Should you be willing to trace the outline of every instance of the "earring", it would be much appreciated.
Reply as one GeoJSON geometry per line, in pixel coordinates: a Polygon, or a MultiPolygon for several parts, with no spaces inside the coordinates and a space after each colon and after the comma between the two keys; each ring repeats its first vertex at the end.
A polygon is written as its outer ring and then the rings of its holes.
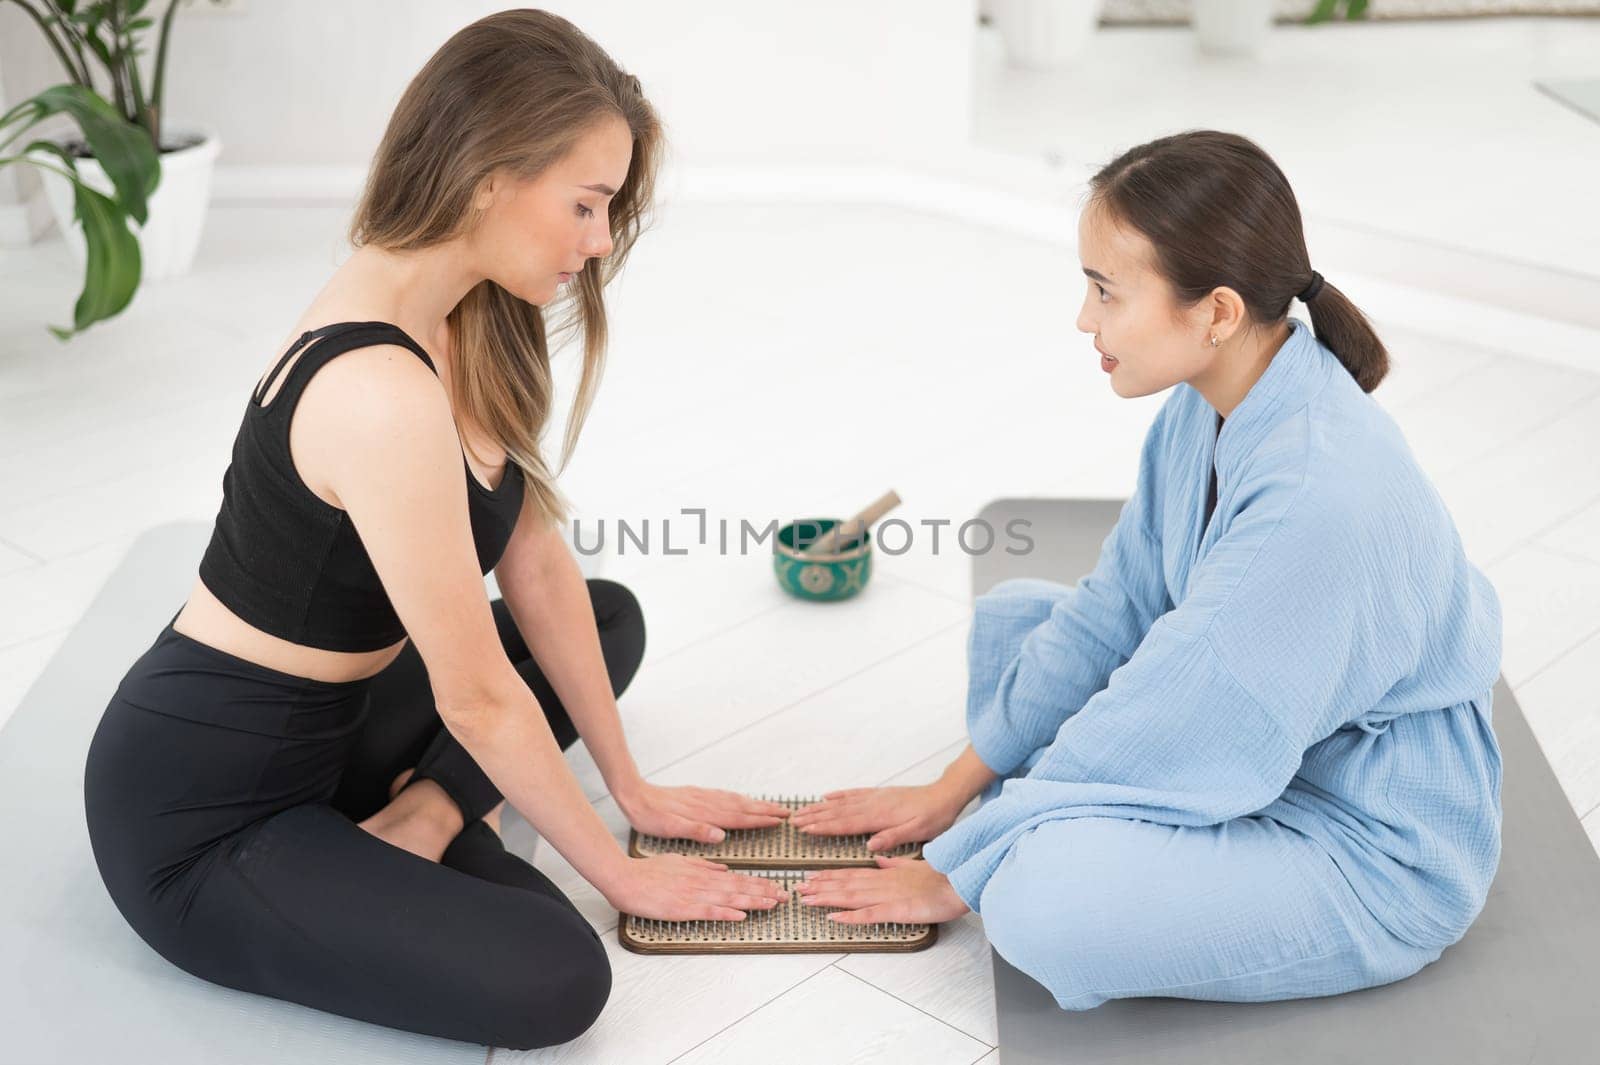
{"type": "Polygon", "coordinates": [[[1218,337],[1213,334],[1210,338],[1210,342],[1213,347],[1216,347],[1219,343],[1218,337]]]}

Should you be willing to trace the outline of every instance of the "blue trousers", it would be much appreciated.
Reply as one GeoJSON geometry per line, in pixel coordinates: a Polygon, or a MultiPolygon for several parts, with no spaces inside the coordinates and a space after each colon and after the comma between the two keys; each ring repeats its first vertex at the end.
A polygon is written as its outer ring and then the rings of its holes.
{"type": "Polygon", "coordinates": [[[1087,1010],[1117,997],[1168,997],[1243,1002],[1331,995],[1400,980],[1440,957],[1441,950],[1415,947],[1396,938],[1366,909],[1330,856],[1316,841],[1265,816],[1249,816],[1206,827],[1178,827],[1139,820],[1096,817],[1045,822],[1019,838],[983,891],[979,907],[990,942],[1006,960],[1044,985],[1064,1010],[1087,1010]]]}

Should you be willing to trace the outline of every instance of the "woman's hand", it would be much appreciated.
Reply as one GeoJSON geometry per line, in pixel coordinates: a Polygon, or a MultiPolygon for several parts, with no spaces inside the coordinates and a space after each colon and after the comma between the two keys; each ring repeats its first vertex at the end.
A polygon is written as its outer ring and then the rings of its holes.
{"type": "Polygon", "coordinates": [[[605,885],[597,885],[608,902],[621,913],[661,920],[744,920],[749,910],[770,910],[789,894],[777,883],[758,877],[731,872],[727,866],[699,858],[677,855],[663,855],[646,858],[626,858],[605,885]]]}
{"type": "Polygon", "coordinates": [[[664,787],[640,781],[633,787],[616,794],[617,802],[631,825],[642,834],[694,840],[704,843],[718,843],[724,838],[726,829],[768,828],[780,824],[790,811],[780,804],[748,798],[735,792],[694,787],[664,787]]]}
{"type": "Polygon", "coordinates": [[[885,851],[907,842],[924,842],[937,836],[953,824],[969,799],[941,782],[925,786],[864,788],[830,792],[819,802],[802,808],[792,815],[791,821],[803,834],[832,836],[873,833],[866,844],[870,851],[885,851]]]}
{"type": "Polygon", "coordinates": [[[922,860],[908,858],[888,858],[880,856],[876,860],[878,868],[831,869],[810,874],[797,887],[801,903],[808,906],[841,907],[840,911],[828,915],[830,920],[845,924],[894,923],[939,923],[952,920],[967,912],[969,908],[956,892],[944,875],[922,860]]]}

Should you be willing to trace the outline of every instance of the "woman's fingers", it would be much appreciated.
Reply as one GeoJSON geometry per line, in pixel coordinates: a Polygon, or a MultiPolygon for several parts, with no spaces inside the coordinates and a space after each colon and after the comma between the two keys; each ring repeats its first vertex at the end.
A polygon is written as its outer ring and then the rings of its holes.
{"type": "Polygon", "coordinates": [[[813,804],[795,812],[791,817],[801,823],[843,813],[850,813],[873,809],[877,804],[870,793],[865,793],[843,796],[813,804]]]}
{"type": "Polygon", "coordinates": [[[844,799],[851,798],[864,794],[871,789],[854,788],[832,791],[824,794],[820,799],[800,808],[796,813],[819,810],[844,799]]]}
{"type": "Polygon", "coordinates": [[[789,890],[776,882],[764,878],[752,877],[740,877],[738,883],[739,889],[747,893],[752,893],[774,898],[786,898],[789,894],[789,890]]]}
{"type": "Polygon", "coordinates": [[[855,909],[890,901],[901,896],[900,892],[873,887],[855,887],[853,888],[838,888],[805,895],[800,898],[801,904],[810,907],[833,907],[845,909],[855,909]]]}
{"type": "Polygon", "coordinates": [[[904,843],[916,841],[920,833],[916,822],[909,821],[876,833],[866,842],[867,849],[874,852],[890,850],[904,843]]]}
{"type": "Polygon", "coordinates": [[[747,911],[752,909],[769,910],[779,904],[780,900],[769,895],[750,895],[738,893],[724,893],[713,897],[713,901],[718,904],[734,907],[747,911]]]}
{"type": "Polygon", "coordinates": [[[809,905],[829,905],[851,907],[898,897],[904,894],[905,886],[878,870],[865,870],[878,875],[846,879],[812,880],[802,885],[798,891],[801,901],[809,905]]]}
{"type": "Polygon", "coordinates": [[[875,801],[878,797],[877,793],[869,789],[863,789],[831,795],[810,805],[811,809],[830,808],[852,805],[875,801]]]}
{"type": "Polygon", "coordinates": [[[777,804],[750,799],[732,792],[720,792],[694,789],[673,810],[681,816],[716,825],[724,829],[754,829],[776,827],[787,817],[788,809],[777,804]]]}
{"type": "Polygon", "coordinates": [[[720,885],[710,890],[775,900],[780,900],[787,897],[789,892],[780,886],[764,880],[752,880],[752,881],[736,885],[720,885]]]}
{"type": "Polygon", "coordinates": [[[808,813],[797,812],[790,820],[802,831],[807,827],[819,829],[826,824],[828,834],[872,832],[908,819],[908,809],[882,796],[868,794],[863,796],[825,804],[808,813]]]}
{"type": "Polygon", "coordinates": [[[669,823],[669,838],[681,838],[709,844],[722,842],[726,836],[725,830],[715,825],[680,815],[673,815],[669,823]]]}
{"type": "Polygon", "coordinates": [[[699,881],[691,888],[696,904],[710,906],[736,909],[742,911],[773,909],[787,897],[787,893],[773,883],[758,878],[740,877],[736,882],[720,878],[713,881],[699,881]]]}
{"type": "Polygon", "coordinates": [[[741,921],[747,919],[747,912],[726,906],[712,905],[689,906],[689,916],[684,920],[718,920],[741,921]]]}
{"type": "Polygon", "coordinates": [[[696,810],[697,815],[706,821],[717,824],[725,829],[754,829],[775,827],[783,822],[784,818],[771,815],[712,809],[696,810]]]}
{"type": "Polygon", "coordinates": [[[737,893],[775,898],[785,897],[788,893],[781,885],[764,878],[729,872],[719,874],[697,875],[695,883],[699,889],[712,892],[737,893]]]}
{"type": "Polygon", "coordinates": [[[785,820],[790,814],[790,808],[783,804],[766,800],[761,800],[743,796],[738,796],[746,803],[746,813],[758,814],[777,817],[785,820]]]}
{"type": "Polygon", "coordinates": [[[909,920],[903,903],[889,903],[869,906],[854,910],[842,910],[826,915],[829,920],[844,924],[896,923],[907,923],[909,920]]]}
{"type": "Polygon", "coordinates": [[[872,877],[880,874],[880,869],[856,867],[822,870],[807,873],[798,886],[802,892],[815,888],[819,885],[853,881],[872,877]]]}
{"type": "Polygon", "coordinates": [[[685,790],[686,795],[699,807],[724,813],[783,818],[789,814],[789,808],[779,803],[751,797],[732,791],[718,789],[690,788],[685,790]]]}
{"type": "Polygon", "coordinates": [[[796,827],[802,834],[835,836],[842,835],[853,835],[873,831],[881,827],[883,822],[882,818],[872,816],[870,811],[836,814],[807,822],[796,827]]]}

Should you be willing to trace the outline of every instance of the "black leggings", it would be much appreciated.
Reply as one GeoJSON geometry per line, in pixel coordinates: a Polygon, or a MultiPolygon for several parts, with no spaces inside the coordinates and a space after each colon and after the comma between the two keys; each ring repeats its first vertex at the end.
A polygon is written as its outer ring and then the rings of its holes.
{"type": "MultiPolygon", "coordinates": [[[[570,1041],[592,1025],[608,997],[612,974],[597,933],[549,879],[506,849],[480,817],[500,796],[439,720],[421,658],[410,643],[380,675],[337,684],[298,677],[249,662],[178,633],[169,624],[125,676],[105,712],[88,751],[85,779],[86,815],[95,859],[110,896],[134,930],[164,958],[203,979],[395,1028],[522,1050],[570,1041]],[[355,824],[384,806],[393,777],[413,765],[461,802],[467,824],[436,864],[384,842],[355,824]]],[[[595,579],[588,582],[612,688],[620,695],[643,658],[644,626],[636,599],[621,585],[595,579]]],[[[502,601],[495,600],[494,618],[507,655],[534,692],[563,748],[577,733],[527,649],[502,601]]]]}

